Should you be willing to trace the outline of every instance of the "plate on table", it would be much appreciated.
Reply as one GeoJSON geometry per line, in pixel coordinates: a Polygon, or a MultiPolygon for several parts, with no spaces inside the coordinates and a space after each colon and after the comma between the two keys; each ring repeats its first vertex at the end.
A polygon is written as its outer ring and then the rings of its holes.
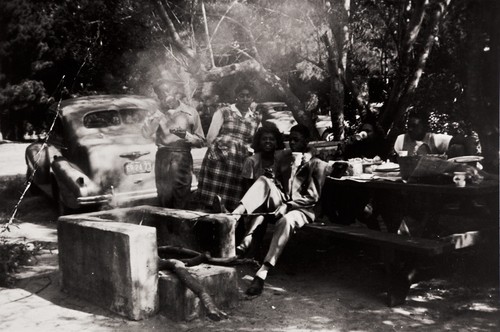
{"type": "Polygon", "coordinates": [[[373,170],[376,172],[395,172],[400,170],[399,164],[388,162],[390,163],[384,163],[378,166],[373,170]]]}
{"type": "Polygon", "coordinates": [[[373,174],[369,174],[363,173],[362,174],[356,175],[351,176],[350,179],[355,180],[360,180],[364,181],[371,180],[373,178],[373,174]]]}
{"type": "Polygon", "coordinates": [[[470,156],[461,156],[448,159],[448,161],[450,161],[460,163],[466,163],[479,162],[483,160],[484,158],[485,157],[472,155],[470,156]]]}

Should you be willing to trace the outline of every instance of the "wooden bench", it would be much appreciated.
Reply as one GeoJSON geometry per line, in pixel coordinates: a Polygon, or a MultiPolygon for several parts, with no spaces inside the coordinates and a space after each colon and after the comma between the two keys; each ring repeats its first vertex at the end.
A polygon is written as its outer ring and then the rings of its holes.
{"type": "Polygon", "coordinates": [[[309,232],[314,232],[319,235],[325,235],[351,241],[356,241],[369,244],[377,245],[381,250],[381,256],[385,266],[387,274],[387,304],[392,307],[404,303],[410,287],[410,280],[409,275],[414,272],[414,263],[412,260],[412,255],[422,255],[433,256],[443,254],[454,250],[472,246],[478,242],[480,236],[480,232],[469,232],[461,234],[455,234],[439,239],[429,239],[403,236],[393,233],[388,233],[360,227],[318,223],[306,224],[302,229],[309,232]]]}
{"type": "Polygon", "coordinates": [[[451,251],[455,248],[453,243],[449,241],[409,237],[403,236],[396,234],[383,232],[361,227],[327,224],[312,223],[304,226],[307,229],[325,234],[326,233],[335,237],[350,240],[379,245],[384,248],[392,250],[429,255],[437,255],[451,251]]]}

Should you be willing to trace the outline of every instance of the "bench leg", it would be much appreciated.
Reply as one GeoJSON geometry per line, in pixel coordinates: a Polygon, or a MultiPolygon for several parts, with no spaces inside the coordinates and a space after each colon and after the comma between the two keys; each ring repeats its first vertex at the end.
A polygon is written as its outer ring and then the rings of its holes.
{"type": "Polygon", "coordinates": [[[405,303],[411,285],[410,280],[413,273],[413,264],[409,259],[409,257],[400,257],[393,248],[382,248],[382,258],[385,266],[386,272],[387,305],[390,307],[401,305],[405,303]]]}

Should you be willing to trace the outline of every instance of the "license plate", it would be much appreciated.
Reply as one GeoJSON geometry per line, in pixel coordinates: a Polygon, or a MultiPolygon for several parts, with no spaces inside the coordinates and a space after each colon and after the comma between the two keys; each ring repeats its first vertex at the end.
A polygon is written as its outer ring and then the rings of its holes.
{"type": "Polygon", "coordinates": [[[152,170],[152,165],[153,165],[152,161],[146,160],[142,161],[138,161],[128,162],[124,164],[124,170],[126,175],[130,175],[144,173],[150,173],[152,170]]]}

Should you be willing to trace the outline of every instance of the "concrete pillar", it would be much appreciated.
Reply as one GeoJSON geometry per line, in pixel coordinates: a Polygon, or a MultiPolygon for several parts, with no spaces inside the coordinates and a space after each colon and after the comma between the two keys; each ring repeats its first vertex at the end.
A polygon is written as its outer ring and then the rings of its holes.
{"type": "Polygon", "coordinates": [[[103,220],[102,222],[97,221],[79,220],[73,217],[60,217],[58,223],[59,262],[62,279],[62,287],[64,291],[87,300],[92,303],[134,320],[139,320],[154,315],[158,310],[158,273],[156,228],[103,220]]]}

